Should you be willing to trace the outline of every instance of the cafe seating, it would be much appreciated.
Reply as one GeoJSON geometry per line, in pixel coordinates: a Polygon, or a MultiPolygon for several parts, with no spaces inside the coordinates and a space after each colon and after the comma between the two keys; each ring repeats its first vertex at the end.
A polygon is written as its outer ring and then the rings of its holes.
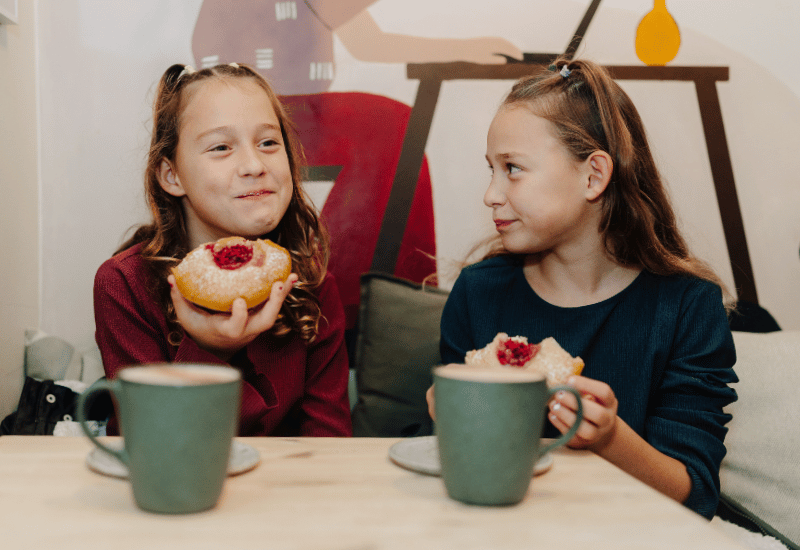
{"type": "Polygon", "coordinates": [[[733,415],[726,439],[727,455],[723,460],[720,474],[721,500],[717,513],[721,518],[744,527],[776,538],[789,548],[800,550],[800,471],[795,464],[800,438],[800,400],[797,395],[800,384],[800,330],[761,333],[733,332],[737,355],[735,369],[740,381],[734,385],[739,398],[725,410],[733,415]]]}
{"type": "Polygon", "coordinates": [[[440,362],[439,346],[441,313],[448,295],[447,291],[428,285],[423,285],[382,273],[367,273],[361,276],[361,294],[358,324],[353,361],[355,376],[356,399],[352,410],[353,430],[355,436],[376,437],[402,437],[431,435],[433,428],[427,409],[425,393],[432,383],[431,369],[440,362]]]}

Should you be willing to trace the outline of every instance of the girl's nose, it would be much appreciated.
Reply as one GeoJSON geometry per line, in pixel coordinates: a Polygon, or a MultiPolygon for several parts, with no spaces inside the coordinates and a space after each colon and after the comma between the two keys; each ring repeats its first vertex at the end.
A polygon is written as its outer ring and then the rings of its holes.
{"type": "Polygon", "coordinates": [[[493,207],[502,205],[505,201],[505,196],[493,177],[485,193],[483,200],[484,204],[488,207],[493,207]]]}
{"type": "Polygon", "coordinates": [[[266,167],[257,148],[251,147],[246,147],[241,150],[241,157],[239,167],[239,177],[257,177],[263,175],[266,171],[266,167]]]}

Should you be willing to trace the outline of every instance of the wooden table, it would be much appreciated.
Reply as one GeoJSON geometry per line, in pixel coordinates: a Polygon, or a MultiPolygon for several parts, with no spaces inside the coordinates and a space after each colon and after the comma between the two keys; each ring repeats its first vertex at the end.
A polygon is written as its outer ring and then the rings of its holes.
{"type": "Polygon", "coordinates": [[[145,513],[135,506],[128,482],[91,472],[84,463],[91,444],[81,437],[7,436],[0,438],[0,545],[7,549],[182,549],[256,549],[371,550],[551,548],[556,549],[733,549],[742,548],[699,517],[590,453],[564,450],[555,451],[552,470],[534,479],[526,500],[517,506],[492,508],[463,505],[447,497],[440,478],[410,472],[393,464],[386,453],[395,439],[298,439],[250,438],[243,440],[260,450],[262,461],[254,471],[228,478],[221,501],[214,510],[192,515],[170,516],[145,513]]]}

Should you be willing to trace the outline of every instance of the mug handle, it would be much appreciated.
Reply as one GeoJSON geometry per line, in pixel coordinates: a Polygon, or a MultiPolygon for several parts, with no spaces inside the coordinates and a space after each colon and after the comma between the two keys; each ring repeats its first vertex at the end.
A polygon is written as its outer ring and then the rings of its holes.
{"type": "Polygon", "coordinates": [[[557,386],[548,390],[548,396],[551,397],[558,391],[567,391],[575,395],[578,404],[577,417],[575,422],[570,429],[554,441],[540,449],[539,456],[543,456],[548,452],[556,448],[557,447],[568,443],[577,431],[583,418],[583,407],[580,393],[574,388],[570,386],[557,386]]]}
{"type": "Polygon", "coordinates": [[[124,449],[117,450],[111,448],[100,442],[87,425],[86,409],[94,394],[104,391],[115,393],[121,389],[120,383],[116,380],[109,381],[102,379],[97,381],[86,390],[79,395],[77,406],[77,411],[78,421],[83,431],[89,438],[93,444],[103,451],[115,457],[124,464],[128,465],[128,456],[124,449]]]}

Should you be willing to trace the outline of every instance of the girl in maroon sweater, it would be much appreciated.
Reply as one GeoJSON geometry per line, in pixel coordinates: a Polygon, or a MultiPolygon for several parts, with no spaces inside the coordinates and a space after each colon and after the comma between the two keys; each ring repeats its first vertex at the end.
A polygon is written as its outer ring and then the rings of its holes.
{"type": "Polygon", "coordinates": [[[289,120],[272,87],[248,66],[233,64],[198,70],[174,64],[162,76],[154,103],[152,137],[145,176],[145,190],[153,221],[141,227],[97,272],[94,289],[96,336],[107,377],[113,378],[119,369],[129,365],[158,362],[227,363],[241,370],[244,382],[240,426],[240,435],[283,435],[348,436],[351,430],[347,390],[348,364],[344,341],[344,316],[335,282],[327,270],[328,236],[301,187],[302,153],[289,120]],[[178,292],[169,270],[190,251],[203,243],[234,235],[251,239],[268,238],[290,251],[294,271],[285,284],[275,284],[268,302],[256,311],[248,310],[243,299],[237,299],[230,314],[210,313],[191,304],[178,292]]]}

